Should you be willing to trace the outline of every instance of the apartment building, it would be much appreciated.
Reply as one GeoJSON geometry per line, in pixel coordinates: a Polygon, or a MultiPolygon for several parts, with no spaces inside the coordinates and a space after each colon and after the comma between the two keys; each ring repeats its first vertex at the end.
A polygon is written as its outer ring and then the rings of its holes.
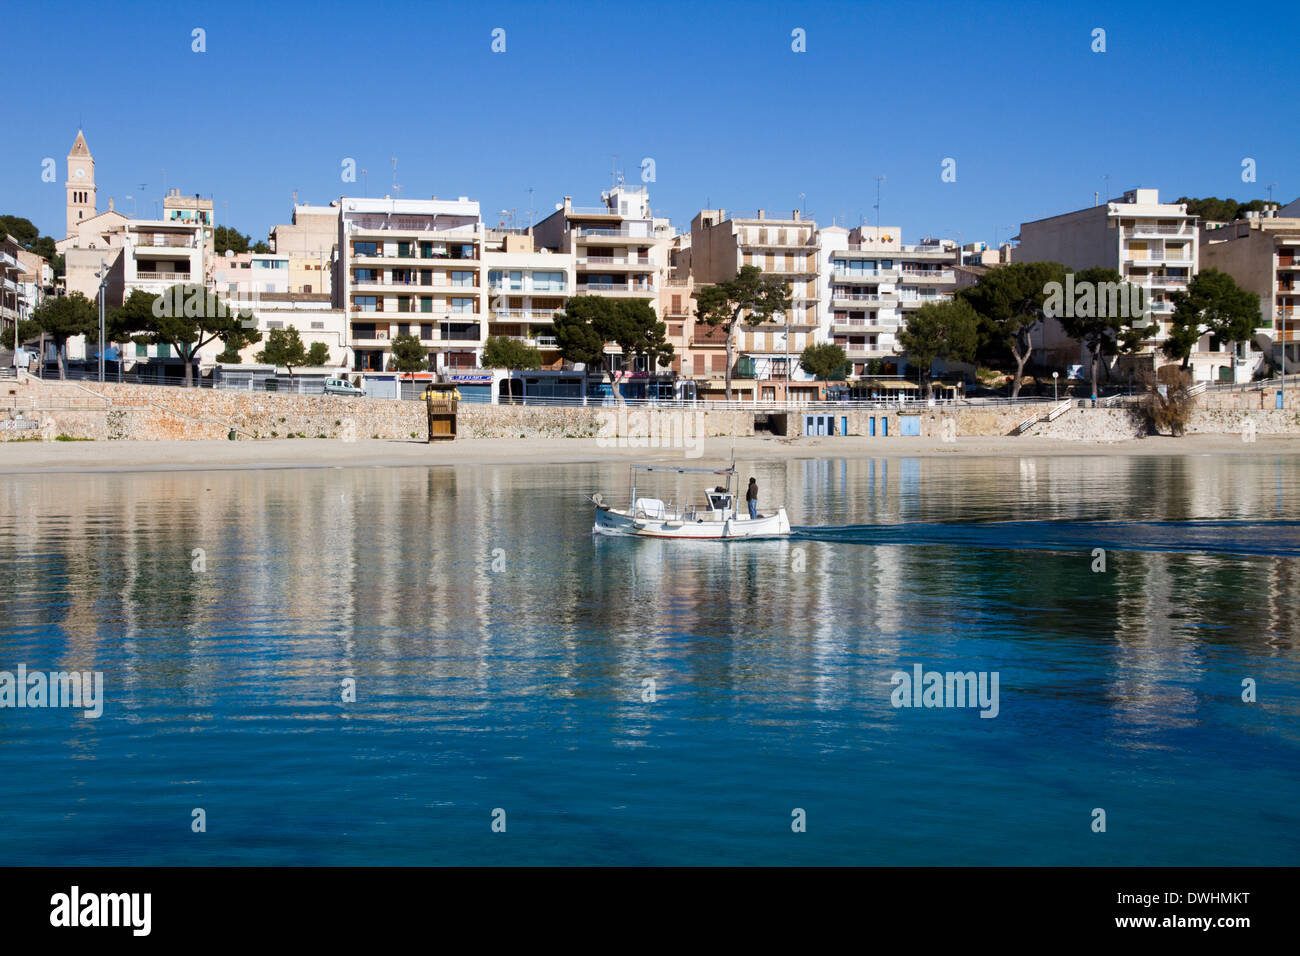
{"type": "MultiPolygon", "coordinates": [[[[232,309],[250,314],[256,329],[262,334],[262,340],[249,346],[240,352],[240,363],[257,363],[257,355],[265,346],[266,338],[271,331],[294,328],[307,348],[318,342],[324,343],[329,351],[328,367],[347,368],[352,367],[352,351],[349,344],[349,328],[344,309],[333,307],[330,294],[320,293],[279,292],[266,292],[254,294],[238,294],[222,297],[232,309]]],[[[218,340],[200,350],[199,359],[205,365],[216,363],[217,357],[224,349],[224,344],[218,340]]]]}
{"type": "MultiPolygon", "coordinates": [[[[1188,213],[1185,204],[1160,203],[1157,188],[1141,188],[1128,191],[1118,200],[1021,225],[1015,261],[1056,261],[1078,270],[1101,267],[1117,270],[1125,281],[1141,286],[1148,295],[1151,313],[1150,334],[1142,343],[1147,362],[1159,367],[1167,362],[1158,350],[1167,338],[1173,306],[1170,296],[1176,290],[1185,289],[1198,268],[1199,242],[1196,217],[1188,213]]],[[[1087,364],[1089,358],[1083,345],[1067,336],[1057,320],[1049,318],[1040,333],[1035,360],[1047,364],[1087,364]]],[[[1236,367],[1235,376],[1250,378],[1245,355],[1235,356],[1216,350],[1209,335],[1205,335],[1190,358],[1195,378],[1208,381],[1224,365],[1236,367]]]]}
{"type": "Polygon", "coordinates": [[[224,256],[218,257],[214,269],[214,290],[223,297],[247,299],[269,293],[289,293],[294,291],[291,281],[290,257],[286,255],[250,253],[235,254],[229,251],[224,256]]]}
{"type": "Polygon", "coordinates": [[[347,198],[341,199],[338,238],[339,280],[335,285],[334,302],[347,315],[354,370],[386,371],[391,360],[391,341],[398,334],[415,335],[428,350],[433,371],[478,367],[486,334],[486,278],[483,261],[486,237],[478,202],[462,197],[454,201],[347,198]]]}
{"type": "Polygon", "coordinates": [[[269,241],[272,252],[288,257],[289,289],[293,293],[313,294],[322,293],[331,294],[333,289],[333,274],[339,231],[339,202],[334,202],[327,206],[313,206],[306,204],[295,204],[290,223],[277,225],[270,230],[269,241]]]}
{"type": "Polygon", "coordinates": [[[21,280],[25,270],[19,258],[21,247],[9,234],[0,233],[0,348],[7,349],[15,346],[15,334],[18,323],[28,317],[31,306],[25,297],[21,280]]]}
{"type": "Polygon", "coordinates": [[[532,229],[488,229],[485,240],[484,267],[487,273],[488,315],[487,335],[511,337],[539,350],[545,368],[557,369],[562,367],[553,325],[553,315],[562,310],[576,283],[574,257],[566,253],[536,248],[532,229]]]}
{"type": "Polygon", "coordinates": [[[1261,213],[1248,213],[1248,219],[1225,224],[1207,224],[1200,232],[1200,265],[1201,269],[1214,268],[1231,275],[1240,286],[1259,296],[1261,311],[1266,323],[1256,340],[1275,364],[1282,365],[1284,348],[1286,368],[1300,368],[1300,204],[1294,204],[1294,216],[1279,216],[1277,206],[1270,207],[1261,213]]]}
{"type": "MultiPolygon", "coordinates": [[[[660,308],[662,284],[668,273],[672,228],[668,220],[653,217],[647,188],[620,184],[601,194],[602,205],[591,207],[574,206],[570,196],[557,204],[554,212],[535,226],[534,239],[537,247],[572,256],[574,271],[573,294],[644,300],[663,318],[660,308]]],[[[620,363],[617,347],[611,344],[606,349],[607,367],[614,370],[620,363]]],[[[638,371],[646,374],[658,371],[643,368],[638,371]]]]}
{"type": "Polygon", "coordinates": [[[955,243],[948,240],[927,240],[918,244],[904,245],[899,227],[860,226],[850,230],[835,226],[821,230],[822,314],[828,317],[821,330],[821,339],[842,346],[851,362],[851,377],[865,377],[874,363],[879,363],[881,374],[900,374],[901,368],[898,332],[905,326],[908,315],[926,304],[950,299],[957,288],[956,268],[962,255],[955,243]]]}
{"type": "Polygon", "coordinates": [[[753,218],[727,217],[724,209],[705,209],[696,214],[691,223],[691,270],[697,285],[713,284],[734,278],[743,266],[751,265],[787,281],[792,298],[790,313],[753,328],[743,323],[737,328],[733,345],[737,358],[732,387],[744,397],[757,391],[759,398],[806,397],[817,390],[810,378],[798,368],[798,357],[805,346],[816,341],[822,315],[819,290],[820,242],[816,221],[805,220],[798,209],[787,219],[770,219],[762,209],[753,218]]]}

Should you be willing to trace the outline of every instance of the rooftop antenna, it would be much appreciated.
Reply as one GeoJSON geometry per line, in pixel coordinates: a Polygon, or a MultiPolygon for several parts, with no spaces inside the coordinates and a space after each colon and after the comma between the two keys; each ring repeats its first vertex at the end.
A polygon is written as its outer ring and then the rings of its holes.
{"type": "Polygon", "coordinates": [[[395,194],[400,198],[400,192],[402,188],[398,183],[397,168],[397,158],[393,157],[391,160],[393,168],[393,189],[395,194]]]}
{"type": "Polygon", "coordinates": [[[1098,191],[1094,191],[1094,207],[1099,206],[1099,195],[1100,195],[1098,191]]]}
{"type": "Polygon", "coordinates": [[[883,174],[876,177],[877,189],[877,199],[874,207],[877,213],[877,230],[879,230],[881,225],[881,218],[880,214],[881,202],[881,185],[887,177],[883,174]]]}
{"type": "Polygon", "coordinates": [[[1270,184],[1266,187],[1268,192],[1268,200],[1270,204],[1272,204],[1273,198],[1273,190],[1278,184],[1275,182],[1270,184]]]}
{"type": "Polygon", "coordinates": [[[528,191],[530,199],[529,208],[529,228],[532,229],[534,224],[534,206],[533,199],[534,189],[533,187],[529,187],[528,191]]]}
{"type": "Polygon", "coordinates": [[[1110,193],[1109,192],[1109,184],[1110,174],[1104,174],[1102,178],[1103,178],[1105,185],[1104,190],[1109,202],[1110,193]]]}

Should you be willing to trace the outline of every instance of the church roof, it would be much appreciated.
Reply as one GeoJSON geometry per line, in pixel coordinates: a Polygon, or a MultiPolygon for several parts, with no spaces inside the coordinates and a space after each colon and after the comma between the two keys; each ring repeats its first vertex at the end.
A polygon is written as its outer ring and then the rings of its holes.
{"type": "Polygon", "coordinates": [[[91,155],[82,131],[79,129],[76,139],[70,152],[68,157],[90,157],[91,155]]]}

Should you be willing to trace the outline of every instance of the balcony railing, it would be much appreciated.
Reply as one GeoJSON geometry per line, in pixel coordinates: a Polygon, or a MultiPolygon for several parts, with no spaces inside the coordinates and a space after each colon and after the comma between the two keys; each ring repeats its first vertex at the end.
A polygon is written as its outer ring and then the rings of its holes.
{"type": "Polygon", "coordinates": [[[653,238],[649,231],[641,229],[634,230],[626,227],[615,228],[593,227],[579,227],[574,230],[575,235],[579,237],[589,236],[606,237],[624,237],[649,240],[653,238]]]}
{"type": "Polygon", "coordinates": [[[650,285],[630,285],[626,283],[586,283],[577,285],[578,294],[584,294],[591,292],[629,292],[641,294],[652,295],[657,292],[657,287],[650,285]]]}
{"type": "Polygon", "coordinates": [[[1193,232],[1190,227],[1185,228],[1178,226],[1139,225],[1125,228],[1124,234],[1132,236],[1154,235],[1167,236],[1192,236],[1193,232]]]}
{"type": "Polygon", "coordinates": [[[632,257],[620,258],[612,256],[588,256],[576,258],[576,264],[583,265],[601,265],[654,266],[654,260],[649,257],[632,257]]]}
{"type": "Polygon", "coordinates": [[[162,272],[150,271],[138,271],[136,274],[136,279],[142,281],[168,281],[176,283],[191,282],[191,273],[162,272]]]}
{"type": "Polygon", "coordinates": [[[144,246],[182,248],[196,248],[196,242],[192,236],[182,236],[166,234],[134,233],[127,233],[135,239],[135,246],[144,246]]]}

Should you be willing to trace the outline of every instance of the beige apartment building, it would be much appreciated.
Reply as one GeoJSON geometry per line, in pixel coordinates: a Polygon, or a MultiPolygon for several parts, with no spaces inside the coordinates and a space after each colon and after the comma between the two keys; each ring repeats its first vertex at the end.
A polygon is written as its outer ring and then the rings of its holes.
{"type": "Polygon", "coordinates": [[[484,263],[486,237],[478,202],[462,197],[456,200],[406,200],[344,197],[341,201],[337,242],[339,266],[333,301],[346,314],[355,371],[382,371],[390,368],[392,338],[400,334],[415,335],[430,354],[431,368],[438,372],[477,367],[486,333],[487,290],[484,263]]]}
{"type": "MultiPolygon", "coordinates": [[[[815,221],[804,219],[798,209],[787,219],[770,219],[762,209],[753,218],[727,217],[724,209],[705,209],[696,214],[691,223],[691,270],[697,285],[712,284],[734,278],[743,266],[750,265],[786,280],[793,300],[789,316],[780,316],[756,328],[742,323],[736,330],[733,345],[737,357],[732,386],[740,398],[756,397],[760,399],[807,398],[815,395],[818,387],[798,369],[798,357],[805,346],[816,341],[822,315],[819,289],[820,251],[819,233],[815,221]]],[[[714,383],[708,382],[707,391],[715,392],[714,383]]]]}
{"type": "MultiPolygon", "coordinates": [[[[1150,335],[1143,340],[1143,353],[1148,363],[1158,367],[1169,362],[1158,350],[1167,338],[1173,306],[1170,296],[1176,290],[1185,289],[1199,267],[1199,240],[1196,217],[1188,213],[1185,204],[1160,203],[1158,189],[1139,188],[1126,192],[1120,199],[1053,217],[1021,224],[1015,262],[1056,261],[1078,270],[1102,266],[1118,271],[1125,281],[1141,286],[1148,296],[1151,314],[1150,335]]],[[[1226,368],[1229,378],[1249,380],[1254,363],[1247,351],[1254,345],[1240,344],[1236,355],[1216,350],[1210,336],[1204,336],[1192,354],[1190,363],[1196,380],[1221,379],[1226,368]]],[[[1049,319],[1039,333],[1034,362],[1052,365],[1087,365],[1089,356],[1082,344],[1066,335],[1058,320],[1049,319]]]]}
{"type": "MultiPolygon", "coordinates": [[[[660,318],[662,285],[668,274],[672,229],[669,220],[653,216],[647,189],[619,184],[602,194],[602,205],[593,207],[574,206],[571,197],[565,197],[552,214],[536,225],[533,238],[538,249],[547,249],[572,257],[574,273],[573,295],[597,295],[623,299],[641,299],[650,304],[660,318]]],[[[607,368],[614,369],[618,365],[617,348],[611,344],[606,351],[607,368]]],[[[647,369],[642,366],[636,370],[642,375],[665,371],[647,369]]]]}
{"type": "Polygon", "coordinates": [[[1213,268],[1229,274],[1242,287],[1257,295],[1267,327],[1260,330],[1255,344],[1264,350],[1274,364],[1281,365],[1285,358],[1286,368],[1300,370],[1300,205],[1293,216],[1281,217],[1274,205],[1261,213],[1248,213],[1248,219],[1224,224],[1205,224],[1200,233],[1200,265],[1202,269],[1213,268]]]}
{"type": "Polygon", "coordinates": [[[340,204],[333,201],[329,206],[313,206],[306,204],[295,204],[290,223],[273,226],[269,234],[269,242],[272,252],[288,258],[288,284],[291,292],[307,294],[332,294],[339,229],[340,204]]]}

